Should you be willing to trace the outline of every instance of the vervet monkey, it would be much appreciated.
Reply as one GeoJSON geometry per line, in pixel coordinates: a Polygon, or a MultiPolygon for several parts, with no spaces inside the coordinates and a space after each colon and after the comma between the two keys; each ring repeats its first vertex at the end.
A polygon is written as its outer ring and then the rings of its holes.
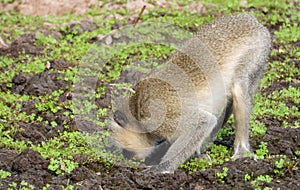
{"type": "Polygon", "coordinates": [[[150,167],[148,171],[161,172],[172,172],[196,152],[198,152],[205,141],[215,135],[226,122],[231,113],[234,113],[236,131],[233,157],[238,158],[250,151],[249,138],[249,122],[252,109],[252,97],[256,91],[257,85],[262,75],[271,46],[271,37],[269,31],[250,14],[237,14],[239,15],[222,17],[204,26],[173,55],[164,67],[138,83],[135,88],[135,92],[129,99],[129,110],[118,109],[109,123],[109,127],[112,132],[112,138],[119,147],[131,153],[135,159],[144,159],[152,160],[159,159],[159,163],[150,167]]]}

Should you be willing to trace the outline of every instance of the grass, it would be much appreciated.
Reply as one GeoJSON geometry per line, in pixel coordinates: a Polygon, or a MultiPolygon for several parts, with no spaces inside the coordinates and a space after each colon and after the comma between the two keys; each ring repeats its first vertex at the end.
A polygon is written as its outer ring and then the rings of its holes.
{"type": "Polygon", "coordinates": [[[212,144],[209,151],[207,151],[205,156],[203,157],[205,158],[195,158],[191,159],[184,164],[181,164],[181,168],[190,173],[200,170],[206,170],[207,168],[211,168],[221,165],[225,162],[230,160],[230,158],[232,155],[233,151],[232,149],[228,149],[227,147],[222,145],[218,145],[212,144]]]}
{"type": "MultiPolygon", "coordinates": [[[[0,148],[15,149],[20,152],[26,148],[31,148],[50,161],[49,169],[55,171],[57,175],[63,175],[70,172],[80,164],[74,159],[74,155],[85,155],[89,158],[85,162],[100,161],[109,167],[114,164],[109,161],[112,155],[108,154],[104,151],[96,152],[89,144],[86,136],[79,132],[70,128],[76,110],[71,100],[59,102],[59,98],[65,93],[73,90],[72,82],[76,74],[80,62],[93,45],[90,40],[99,34],[108,34],[116,20],[112,19],[103,20],[101,15],[96,9],[92,9],[82,16],[66,15],[61,17],[51,16],[44,17],[26,16],[13,11],[0,11],[0,34],[4,41],[11,42],[23,34],[35,33],[36,38],[35,45],[44,49],[39,56],[22,53],[16,57],[0,56],[0,84],[4,84],[4,90],[0,92],[0,148]],[[10,91],[13,78],[17,73],[36,74],[46,71],[53,73],[62,73],[63,77],[57,79],[69,82],[67,87],[45,95],[37,96],[15,94],[10,91]],[[59,131],[54,137],[35,145],[29,140],[15,140],[16,133],[22,133],[21,124],[32,124],[32,123],[49,125],[53,128],[62,127],[63,131],[59,131]],[[80,20],[87,17],[91,19],[101,27],[91,31],[86,31],[80,34],[76,31],[62,25],[73,20],[80,20]],[[47,36],[37,30],[42,27],[44,22],[51,23],[56,31],[61,31],[66,34],[56,38],[50,35],[47,36]],[[71,64],[70,68],[58,69],[47,69],[47,63],[56,60],[63,60],[71,64]],[[22,109],[24,104],[34,100],[36,113],[27,112],[22,109]],[[62,124],[57,122],[55,116],[59,111],[64,111],[65,120],[62,124]],[[53,119],[49,119],[48,115],[54,115],[53,119]]],[[[299,83],[299,50],[294,44],[300,42],[300,10],[286,1],[265,1],[251,0],[246,6],[240,5],[239,0],[222,1],[216,0],[210,0],[203,3],[207,7],[207,11],[203,16],[187,10],[180,11],[176,8],[164,9],[154,9],[143,15],[141,20],[152,22],[163,22],[176,25],[186,30],[195,31],[203,24],[213,20],[215,16],[249,11],[268,27],[272,29],[274,46],[269,61],[269,65],[260,87],[261,92],[277,82],[285,83],[299,83]],[[254,11],[251,7],[255,7],[254,11]]],[[[267,128],[261,120],[267,116],[282,123],[282,127],[299,127],[299,107],[300,93],[299,88],[291,86],[277,90],[269,94],[261,93],[256,94],[254,110],[251,120],[251,137],[263,136],[267,128]]],[[[97,77],[104,83],[108,83],[117,78],[124,67],[136,60],[147,60],[153,58],[164,61],[173,50],[166,46],[152,44],[142,46],[135,44],[130,44],[129,48],[119,52],[112,61],[106,64],[105,68],[107,72],[97,77]]],[[[193,159],[181,165],[187,172],[192,172],[218,166],[229,160],[232,150],[220,145],[213,145],[208,153],[210,159],[193,159]]],[[[97,110],[97,119],[92,121],[100,128],[106,124],[98,120],[109,113],[109,108],[100,107],[93,102],[86,101],[84,105],[84,111],[90,111],[97,110]]],[[[225,128],[220,131],[217,139],[234,134],[232,118],[225,128]]],[[[271,181],[270,176],[259,176],[250,183],[256,188],[262,183],[271,181]]],[[[259,158],[265,159],[268,152],[263,142],[255,153],[259,158]]],[[[100,98],[105,92],[105,87],[100,87],[95,92],[95,97],[100,98]]],[[[276,175],[281,175],[280,169],[284,166],[281,159],[276,164],[277,171],[276,175]]],[[[5,171],[0,169],[1,178],[5,178],[11,175],[5,171]]],[[[115,12],[129,17],[129,11],[120,10],[115,12]]],[[[223,167],[223,173],[216,174],[222,182],[226,172],[223,167]]],[[[192,1],[178,1],[178,4],[184,6],[192,3],[192,1]]],[[[27,182],[22,182],[22,187],[31,187],[27,182]]],[[[117,20],[121,24],[127,24],[126,20],[117,20]]],[[[113,13],[105,12],[106,16],[113,13]]],[[[101,134],[100,138],[106,135],[101,134]]]]}

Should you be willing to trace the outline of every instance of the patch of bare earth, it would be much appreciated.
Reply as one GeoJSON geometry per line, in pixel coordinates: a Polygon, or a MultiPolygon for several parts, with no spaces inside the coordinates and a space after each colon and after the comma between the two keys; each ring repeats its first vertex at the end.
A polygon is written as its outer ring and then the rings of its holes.
{"type": "MultiPolygon", "coordinates": [[[[96,0],[54,0],[26,0],[16,1],[16,0],[12,3],[0,3],[0,10],[16,10],[23,14],[28,15],[44,16],[47,15],[63,15],[69,13],[77,15],[81,15],[83,14],[92,7],[94,7],[101,12],[109,11],[110,12],[117,10],[123,9],[128,10],[131,15],[135,15],[139,13],[143,6],[147,6],[146,13],[147,9],[162,8],[166,8],[175,7],[180,10],[186,8],[194,12],[201,13],[205,12],[205,7],[200,3],[192,3],[188,5],[182,6],[170,1],[164,0],[153,1],[141,0],[133,0],[125,1],[121,3],[111,2],[103,2],[96,0]]],[[[110,15],[118,19],[122,19],[125,17],[119,14],[110,15]]]]}
{"type": "Polygon", "coordinates": [[[98,2],[97,0],[71,0],[73,1],[65,0],[54,0],[56,1],[48,0],[25,0],[21,1],[15,1],[11,4],[0,4],[0,8],[3,10],[10,10],[14,9],[18,11],[23,14],[28,15],[44,16],[47,15],[62,15],[67,13],[76,14],[84,14],[87,10],[91,8],[91,6],[95,6],[99,3],[98,2]]]}

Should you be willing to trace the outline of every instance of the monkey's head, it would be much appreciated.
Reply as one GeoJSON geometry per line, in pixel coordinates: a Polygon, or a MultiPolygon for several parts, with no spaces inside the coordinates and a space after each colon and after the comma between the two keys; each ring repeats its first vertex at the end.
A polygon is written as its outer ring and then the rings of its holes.
{"type": "Polygon", "coordinates": [[[112,138],[116,145],[123,150],[123,154],[125,151],[125,157],[129,158],[133,158],[139,160],[146,158],[152,152],[154,148],[153,144],[153,140],[150,135],[142,131],[137,122],[128,120],[128,117],[122,112],[118,110],[116,110],[113,115],[113,117],[109,122],[108,126],[112,132],[112,138]]]}

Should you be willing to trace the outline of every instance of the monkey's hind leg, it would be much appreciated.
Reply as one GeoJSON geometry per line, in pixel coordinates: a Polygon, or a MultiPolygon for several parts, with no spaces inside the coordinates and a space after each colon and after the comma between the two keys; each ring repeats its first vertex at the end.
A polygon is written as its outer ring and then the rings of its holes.
{"type": "Polygon", "coordinates": [[[237,78],[234,82],[232,90],[233,100],[233,115],[234,113],[236,131],[234,145],[234,153],[233,158],[237,158],[242,157],[246,154],[244,153],[250,153],[249,136],[249,128],[250,116],[252,109],[252,105],[251,96],[249,88],[250,88],[247,79],[243,78],[237,78]]]}
{"type": "Polygon", "coordinates": [[[199,144],[204,142],[210,135],[213,129],[217,124],[217,118],[212,114],[208,112],[204,111],[200,111],[198,121],[190,121],[189,125],[182,133],[175,141],[171,146],[158,165],[153,166],[145,171],[162,173],[163,172],[172,172],[179,167],[180,164],[185,162],[189,158],[193,155],[199,146],[199,144]]]}

